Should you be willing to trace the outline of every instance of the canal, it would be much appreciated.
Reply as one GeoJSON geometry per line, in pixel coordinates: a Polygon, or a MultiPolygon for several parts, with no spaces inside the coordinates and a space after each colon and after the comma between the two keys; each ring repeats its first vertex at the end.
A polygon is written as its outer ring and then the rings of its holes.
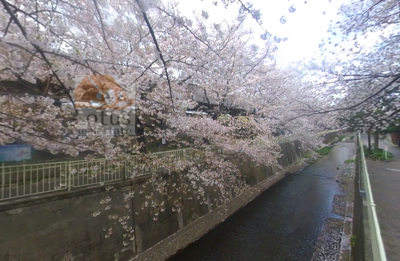
{"type": "Polygon", "coordinates": [[[355,144],[342,142],[337,144],[328,155],[321,158],[313,164],[301,171],[287,177],[262,194],[249,204],[229,218],[223,223],[199,240],[180,252],[168,261],[274,261],[305,260],[309,261],[312,257],[317,240],[327,218],[336,216],[332,213],[333,196],[339,192],[336,176],[346,167],[344,161],[352,157],[355,152],[355,144]]]}

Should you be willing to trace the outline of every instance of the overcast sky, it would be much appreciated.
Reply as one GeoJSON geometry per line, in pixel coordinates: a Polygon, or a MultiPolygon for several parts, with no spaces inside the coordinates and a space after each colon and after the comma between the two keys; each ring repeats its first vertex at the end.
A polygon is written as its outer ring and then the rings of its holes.
{"type": "MultiPolygon", "coordinates": [[[[339,7],[345,0],[250,0],[256,9],[260,9],[263,23],[262,28],[254,22],[248,21],[246,26],[257,32],[256,35],[260,35],[264,29],[276,36],[289,38],[286,42],[281,42],[278,51],[278,62],[281,64],[289,64],[301,60],[307,59],[318,54],[318,46],[323,38],[328,36],[328,29],[330,21],[338,19],[337,13],[339,7]]],[[[206,10],[209,15],[209,21],[213,23],[220,23],[233,18],[237,12],[237,6],[227,10],[221,6],[214,7],[213,0],[179,0],[178,3],[178,8],[185,16],[190,17],[194,12],[201,13],[202,10],[206,10]]]]}

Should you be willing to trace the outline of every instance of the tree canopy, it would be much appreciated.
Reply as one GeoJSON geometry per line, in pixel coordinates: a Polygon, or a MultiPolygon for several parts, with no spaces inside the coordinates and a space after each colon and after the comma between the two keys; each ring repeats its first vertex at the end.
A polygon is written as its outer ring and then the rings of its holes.
{"type": "MultiPolygon", "coordinates": [[[[158,1],[102,1],[98,0],[72,1],[40,1],[0,0],[3,8],[0,12],[0,89],[0,145],[23,141],[37,149],[77,156],[83,153],[89,156],[124,157],[145,151],[149,144],[163,140],[176,147],[188,146],[196,148],[216,147],[250,157],[261,164],[274,165],[280,152],[278,144],[284,137],[297,139],[306,147],[314,147],[320,142],[315,133],[326,130],[351,127],[380,129],[395,123],[399,116],[399,9],[397,1],[347,1],[340,9],[337,21],[333,21],[330,28],[331,38],[321,43],[321,55],[319,59],[292,65],[285,68],[277,66],[276,50],[284,39],[270,34],[267,30],[260,36],[246,26],[246,21],[253,21],[256,26],[263,26],[262,13],[251,4],[240,1],[217,1],[213,4],[236,10],[234,17],[222,23],[211,23],[207,10],[191,17],[184,16],[174,3],[158,1]],[[86,75],[111,75],[133,103],[132,107],[136,115],[136,127],[142,130],[135,135],[104,135],[102,122],[82,118],[74,97],[77,81],[86,75]]],[[[105,115],[115,115],[122,119],[129,119],[128,111],[106,108],[105,115]]],[[[115,93],[99,93],[112,102],[118,98],[115,93]]],[[[295,6],[288,6],[289,13],[297,12],[295,6]]],[[[121,127],[126,127],[126,120],[118,123],[121,127]]]]}

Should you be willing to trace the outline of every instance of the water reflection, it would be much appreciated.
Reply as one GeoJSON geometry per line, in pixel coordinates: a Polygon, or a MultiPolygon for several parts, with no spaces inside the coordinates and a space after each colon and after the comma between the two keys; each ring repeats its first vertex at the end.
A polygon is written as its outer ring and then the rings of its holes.
{"type": "Polygon", "coordinates": [[[331,212],[333,197],[337,192],[338,188],[334,177],[343,169],[344,161],[352,156],[354,152],[354,144],[348,143],[339,143],[329,154],[301,172],[288,177],[262,194],[247,206],[228,219],[222,224],[201,239],[185,249],[175,257],[169,260],[174,261],[249,261],[310,260],[312,256],[317,237],[322,229],[326,218],[333,216],[331,212]]]}

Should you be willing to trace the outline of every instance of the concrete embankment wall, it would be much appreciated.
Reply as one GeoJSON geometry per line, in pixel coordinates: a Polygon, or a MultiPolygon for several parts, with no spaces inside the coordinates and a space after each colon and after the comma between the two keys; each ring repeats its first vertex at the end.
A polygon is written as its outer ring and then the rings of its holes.
{"type": "Polygon", "coordinates": [[[114,184],[110,186],[98,188],[86,188],[79,191],[63,192],[0,203],[0,260],[4,261],[19,260],[23,261],[32,260],[44,261],[49,260],[106,260],[163,260],[202,236],[253,199],[263,191],[283,178],[287,172],[294,172],[301,164],[302,152],[298,141],[281,144],[283,156],[278,160],[285,169],[278,172],[266,167],[258,167],[244,159],[238,163],[249,189],[239,195],[235,195],[230,202],[222,206],[216,206],[212,202],[218,195],[206,190],[208,203],[204,204],[194,196],[187,195],[180,210],[175,211],[165,194],[165,206],[155,217],[153,208],[144,206],[151,203],[150,195],[154,192],[154,187],[149,186],[145,178],[137,180],[114,184]]]}

